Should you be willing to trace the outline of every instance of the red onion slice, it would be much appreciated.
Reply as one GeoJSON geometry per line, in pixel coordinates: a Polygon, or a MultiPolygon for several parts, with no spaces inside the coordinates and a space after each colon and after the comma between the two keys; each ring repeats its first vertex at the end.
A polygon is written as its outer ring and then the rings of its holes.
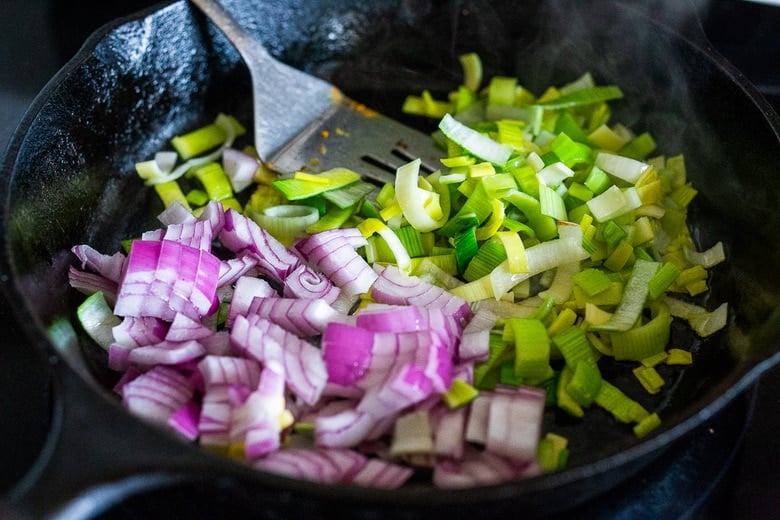
{"type": "Polygon", "coordinates": [[[238,255],[247,254],[253,255],[258,261],[258,269],[264,274],[280,285],[282,285],[287,276],[300,265],[301,259],[270,234],[261,228],[257,223],[233,209],[225,211],[225,223],[218,236],[222,243],[229,249],[238,255]]]}
{"type": "Polygon", "coordinates": [[[248,315],[257,315],[267,319],[300,337],[311,337],[321,335],[329,323],[343,319],[342,315],[322,299],[307,299],[268,297],[255,297],[247,311],[248,315]]]}
{"type": "Polygon", "coordinates": [[[296,395],[308,404],[314,404],[320,397],[327,381],[327,373],[320,349],[303,340],[279,326],[257,315],[247,317],[239,315],[235,318],[231,332],[231,341],[238,350],[265,364],[273,361],[283,367],[287,384],[296,395]]]}
{"type": "Polygon", "coordinates": [[[285,297],[308,298],[306,299],[320,298],[332,305],[339,296],[341,290],[337,287],[326,277],[316,271],[308,265],[302,264],[292,271],[284,281],[283,293],[285,297]]]}
{"type": "Polygon", "coordinates": [[[193,387],[187,378],[174,369],[163,366],[156,366],[123,385],[121,391],[124,404],[132,413],[158,424],[166,424],[170,417],[181,407],[190,400],[193,394],[193,387]]]}

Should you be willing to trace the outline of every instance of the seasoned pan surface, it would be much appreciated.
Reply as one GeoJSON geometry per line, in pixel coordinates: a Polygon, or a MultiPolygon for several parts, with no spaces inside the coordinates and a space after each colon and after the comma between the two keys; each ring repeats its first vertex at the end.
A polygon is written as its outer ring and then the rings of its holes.
{"type": "MultiPolygon", "coordinates": [[[[778,357],[778,283],[774,274],[780,254],[773,239],[780,183],[775,174],[780,166],[779,119],[738,73],[683,27],[660,25],[634,7],[617,2],[549,2],[519,6],[512,2],[390,2],[254,3],[237,1],[247,24],[280,59],[333,81],[354,98],[416,126],[430,124],[400,115],[402,97],[426,88],[442,94],[459,84],[458,54],[477,50],[486,64],[485,75],[517,75],[531,91],[566,82],[588,70],[603,83],[616,83],[627,93],[614,118],[655,136],[663,154],[686,154],[690,178],[700,191],[692,216],[696,238],[704,248],[723,239],[730,262],[716,271],[711,301],[729,301],[732,311],[730,329],[703,343],[681,330],[674,339],[691,347],[697,358],[693,367],[667,375],[672,385],[660,398],[647,398],[643,404],[661,414],[665,425],[657,435],[641,443],[598,413],[576,423],[551,412],[546,419],[571,440],[572,459],[568,471],[523,482],[455,494],[414,487],[391,495],[310,485],[246,475],[241,467],[203,455],[207,463],[242,476],[249,484],[263,482],[325,501],[335,495],[353,501],[402,501],[410,505],[522,501],[550,505],[551,499],[582,500],[626,478],[663,449],[720,409],[778,357]]],[[[121,22],[95,36],[39,97],[14,138],[3,171],[5,211],[2,227],[6,256],[3,261],[4,287],[12,300],[24,303],[16,310],[34,345],[63,358],[62,369],[97,396],[101,409],[123,414],[109,392],[116,376],[105,367],[104,354],[85,337],[49,342],[45,333],[58,318],[71,316],[79,297],[68,289],[66,273],[72,244],[89,243],[102,252],[116,249],[120,240],[155,225],[160,203],[136,179],[133,164],[165,146],[170,136],[210,120],[220,111],[250,117],[249,77],[229,43],[184,1],[121,22]]]]}

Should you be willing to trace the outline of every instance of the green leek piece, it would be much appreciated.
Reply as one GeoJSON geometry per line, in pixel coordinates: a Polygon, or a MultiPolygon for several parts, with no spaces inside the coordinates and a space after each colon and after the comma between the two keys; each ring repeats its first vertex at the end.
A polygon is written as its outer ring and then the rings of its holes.
{"type": "Polygon", "coordinates": [[[515,375],[528,380],[539,380],[545,377],[549,371],[550,349],[550,340],[544,325],[540,320],[525,318],[510,318],[506,320],[506,325],[512,329],[515,344],[514,371],[515,375]]]}
{"type": "Polygon", "coordinates": [[[572,182],[568,189],[567,195],[570,198],[576,199],[578,201],[585,202],[592,199],[594,195],[592,191],[586,186],[578,182],[572,182]]]}
{"type": "Polygon", "coordinates": [[[344,225],[355,212],[357,205],[356,206],[344,208],[334,207],[329,207],[316,223],[309,225],[305,230],[307,234],[313,234],[327,230],[339,228],[344,225]]]}
{"type": "Polygon", "coordinates": [[[601,232],[605,241],[609,246],[614,248],[621,240],[625,239],[628,235],[624,228],[618,224],[617,224],[614,219],[606,222],[601,226],[601,232]]]}
{"type": "Polygon", "coordinates": [[[194,189],[187,192],[186,197],[187,200],[190,205],[197,207],[205,205],[210,199],[208,194],[203,190],[198,189],[194,189]]]}
{"type": "Polygon", "coordinates": [[[609,255],[603,262],[604,267],[614,272],[619,272],[628,265],[630,265],[632,258],[635,258],[634,249],[631,243],[626,240],[621,240],[609,255]]]}
{"type": "Polygon", "coordinates": [[[608,85],[606,86],[596,86],[575,91],[561,96],[555,99],[549,101],[538,103],[538,105],[545,109],[552,109],[554,110],[579,107],[596,103],[619,99],[623,97],[623,92],[616,86],[608,85]]]}
{"type": "Polygon", "coordinates": [[[362,203],[360,209],[360,216],[367,218],[381,218],[379,211],[376,207],[372,201],[366,199],[362,203]]]}
{"type": "Polygon", "coordinates": [[[655,262],[649,262],[642,260],[636,260],[632,273],[624,288],[622,300],[609,322],[601,325],[591,327],[595,330],[614,332],[628,331],[636,323],[647,300],[649,282],[659,268],[659,264],[655,262]]]}
{"type": "MultiPolygon", "coordinates": [[[[443,236],[452,236],[458,231],[463,229],[463,224],[460,219],[466,216],[473,215],[476,219],[477,224],[480,224],[486,220],[493,211],[493,204],[491,199],[486,192],[482,182],[478,182],[475,186],[473,191],[455,215],[451,217],[449,221],[436,232],[443,236]]],[[[471,222],[467,225],[471,228],[471,222]]]]}
{"type": "Polygon", "coordinates": [[[620,155],[639,160],[642,160],[652,153],[656,148],[656,144],[650,133],[644,132],[630,141],[619,150],[620,155]]]}
{"type": "Polygon", "coordinates": [[[112,328],[120,324],[121,320],[118,316],[114,315],[113,310],[108,304],[102,291],[99,291],[92,294],[83,301],[77,308],[77,317],[82,327],[95,342],[104,349],[108,350],[109,346],[114,342],[114,338],[112,328]]]}
{"type": "Polygon", "coordinates": [[[546,241],[556,237],[558,232],[557,223],[552,217],[542,214],[540,202],[531,196],[521,192],[515,192],[506,196],[505,200],[514,206],[522,212],[528,221],[528,225],[533,229],[536,237],[541,241],[546,241]]]}
{"type": "Polygon", "coordinates": [[[565,437],[549,432],[539,440],[537,451],[537,460],[543,471],[550,472],[562,469],[566,467],[568,459],[568,441],[565,437]]]}
{"type": "Polygon", "coordinates": [[[502,226],[505,215],[505,206],[499,199],[492,200],[493,210],[489,217],[482,226],[476,229],[476,237],[478,241],[483,241],[494,236],[502,226]]]}
{"type": "Polygon", "coordinates": [[[512,154],[513,148],[499,143],[487,136],[455,120],[450,114],[446,114],[441,120],[439,124],[439,129],[451,140],[466,150],[473,155],[483,160],[491,162],[500,167],[504,165],[512,154]]]}
{"type": "Polygon", "coordinates": [[[172,206],[173,202],[177,202],[190,211],[191,208],[184,193],[182,191],[177,181],[173,180],[170,181],[154,185],[154,189],[160,198],[165,208],[172,206]]]}
{"type": "Polygon", "coordinates": [[[514,350],[508,347],[500,335],[490,334],[488,359],[475,365],[474,370],[474,386],[479,389],[484,390],[492,390],[498,382],[500,367],[503,363],[512,359],[514,355],[514,350]]]}
{"type": "Polygon", "coordinates": [[[556,121],[555,132],[559,134],[563,133],[570,137],[574,141],[585,144],[589,143],[587,134],[576,120],[570,111],[567,110],[560,113],[560,114],[556,121]]]}
{"type": "Polygon", "coordinates": [[[670,339],[672,318],[668,306],[664,303],[655,304],[656,314],[650,321],[642,325],[623,331],[610,333],[612,343],[613,355],[617,360],[629,360],[640,361],[664,351],[670,339]]]}
{"type": "Polygon", "coordinates": [[[671,200],[681,208],[686,208],[699,192],[688,183],[674,189],[670,195],[671,200]]]}
{"type": "Polygon", "coordinates": [[[550,336],[553,336],[574,325],[578,319],[578,315],[571,308],[563,308],[547,327],[547,331],[550,336]]]}
{"type": "Polygon", "coordinates": [[[513,105],[515,98],[515,92],[517,84],[517,78],[502,76],[493,76],[489,83],[487,91],[487,101],[488,105],[513,105]]]}
{"type": "Polygon", "coordinates": [[[191,172],[200,182],[204,188],[210,200],[215,200],[217,201],[233,197],[233,192],[230,180],[220,164],[216,162],[212,162],[196,168],[191,172]]]}
{"type": "Polygon", "coordinates": [[[443,394],[443,398],[450,409],[455,409],[463,406],[474,400],[479,394],[479,390],[461,379],[455,378],[452,382],[450,387],[447,392],[443,394]]]}
{"type": "Polygon", "coordinates": [[[535,237],[535,233],[533,229],[527,225],[521,222],[511,218],[505,217],[502,224],[504,228],[512,232],[525,235],[527,237],[531,238],[535,237]]]}
{"type": "Polygon", "coordinates": [[[608,174],[598,167],[593,165],[584,183],[584,185],[592,191],[594,195],[599,195],[608,189],[613,184],[608,174]]]}
{"type": "Polygon", "coordinates": [[[588,268],[577,273],[572,277],[575,284],[583,289],[588,296],[594,296],[607,290],[612,286],[612,282],[608,275],[601,270],[592,268],[588,268]]]}
{"type": "Polygon", "coordinates": [[[559,333],[552,337],[552,341],[558,349],[565,360],[567,365],[573,369],[580,362],[585,362],[595,366],[597,362],[597,356],[587,337],[586,333],[579,327],[573,326],[559,333]]]}
{"type": "Polygon", "coordinates": [[[540,203],[540,210],[541,214],[552,218],[557,221],[567,221],[568,217],[563,200],[557,191],[543,184],[539,185],[540,203]]]}
{"type": "Polygon", "coordinates": [[[645,358],[641,359],[640,362],[643,366],[648,367],[654,367],[661,363],[665,362],[669,355],[666,351],[662,351],[652,356],[645,358]]]}
{"type": "Polygon", "coordinates": [[[401,242],[397,234],[389,227],[385,223],[378,219],[365,219],[356,226],[362,235],[367,238],[377,233],[392,251],[397,267],[403,272],[407,274],[411,271],[411,260],[408,253],[401,242]]]}
{"type": "Polygon", "coordinates": [[[653,430],[657,428],[661,424],[661,420],[657,413],[652,413],[638,422],[633,429],[634,434],[639,438],[642,438],[646,436],[653,430]]]}
{"type": "Polygon", "coordinates": [[[601,407],[612,414],[618,421],[624,423],[639,422],[648,417],[649,413],[637,402],[627,396],[618,388],[606,380],[602,380],[601,386],[594,402],[601,407]]]}
{"type": "Polygon", "coordinates": [[[552,297],[548,297],[543,300],[542,304],[538,307],[530,317],[539,320],[544,323],[553,311],[555,306],[555,299],[552,297]]]}
{"type": "Polygon", "coordinates": [[[474,256],[471,260],[463,273],[463,278],[467,281],[473,281],[487,275],[501,263],[507,259],[506,251],[501,241],[498,237],[494,237],[482,243],[474,256]]]}
{"type": "Polygon", "coordinates": [[[246,130],[234,117],[222,114],[219,114],[217,121],[192,131],[183,135],[172,138],[171,144],[183,160],[191,158],[224,143],[228,136],[225,130],[224,124],[230,124],[236,137],[242,135],[246,130]]]}
{"type": "Polygon", "coordinates": [[[646,391],[651,394],[657,394],[663,386],[665,382],[655,368],[642,365],[634,368],[632,372],[646,391]]]}
{"type": "Polygon", "coordinates": [[[673,348],[668,350],[668,355],[664,361],[668,365],[691,365],[693,360],[691,352],[680,349],[673,348]]]}
{"type": "Polygon", "coordinates": [[[564,133],[560,133],[550,144],[551,149],[559,159],[563,163],[570,168],[582,164],[589,164],[592,159],[592,155],[591,148],[585,144],[576,141],[564,133]]]}
{"type": "Polygon", "coordinates": [[[478,244],[475,233],[476,227],[470,227],[456,233],[452,238],[459,273],[464,273],[469,264],[478,252],[478,244]]]}
{"type": "Polygon", "coordinates": [[[585,361],[579,361],[574,368],[571,378],[566,387],[567,392],[580,406],[587,407],[591,405],[599,391],[602,381],[601,373],[596,365],[585,361]]]}
{"type": "Polygon", "coordinates": [[[517,184],[513,176],[507,173],[499,173],[481,179],[481,183],[489,199],[500,198],[516,190],[517,188],[517,184]]]}
{"type": "Polygon", "coordinates": [[[680,274],[680,270],[675,264],[668,262],[664,262],[648,283],[648,298],[651,300],[655,300],[665,293],[668,288],[676,281],[680,274]]]}
{"type": "Polygon", "coordinates": [[[362,181],[358,181],[342,187],[323,192],[321,196],[339,208],[344,209],[352,207],[362,200],[376,189],[374,185],[370,183],[362,181]]]}
{"type": "Polygon", "coordinates": [[[459,56],[459,61],[463,71],[463,85],[473,92],[478,91],[482,81],[483,69],[481,60],[478,53],[471,52],[459,56]]]}
{"type": "Polygon", "coordinates": [[[516,374],[513,363],[509,362],[504,362],[499,369],[499,378],[498,380],[499,384],[513,386],[519,386],[524,384],[526,380],[523,376],[516,374]]]}
{"type": "Polygon", "coordinates": [[[399,239],[407,251],[410,257],[423,257],[426,253],[422,240],[421,233],[412,226],[407,225],[394,230],[399,239]]]}
{"type": "Polygon", "coordinates": [[[560,372],[556,394],[556,398],[557,406],[568,414],[578,418],[584,417],[584,410],[568,393],[566,389],[571,380],[573,373],[572,369],[567,365],[560,372]]]}
{"type": "Polygon", "coordinates": [[[327,183],[318,181],[303,180],[298,178],[290,178],[279,180],[272,182],[272,186],[277,189],[290,201],[298,200],[312,197],[323,193],[327,191],[344,187],[360,180],[360,175],[354,171],[344,168],[334,168],[317,174],[317,176],[328,181],[327,183]]]}

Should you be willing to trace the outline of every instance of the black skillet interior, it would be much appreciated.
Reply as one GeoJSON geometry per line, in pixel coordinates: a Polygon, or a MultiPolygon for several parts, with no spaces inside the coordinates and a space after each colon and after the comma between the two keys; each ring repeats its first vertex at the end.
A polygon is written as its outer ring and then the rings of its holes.
{"type": "MultiPolygon", "coordinates": [[[[571,468],[561,474],[494,489],[494,497],[505,497],[582,480],[604,470],[619,468],[657,450],[687,432],[747,384],[757,365],[778,357],[778,283],[774,270],[780,256],[776,239],[780,157],[777,117],[739,74],[687,30],[657,25],[643,12],[621,2],[435,2],[419,1],[253,2],[237,0],[226,3],[242,13],[242,22],[262,39],[273,54],[288,63],[331,80],[352,97],[401,120],[428,129],[432,124],[399,113],[403,96],[427,88],[442,96],[460,82],[459,53],[477,51],[485,62],[485,75],[514,75],[537,94],[548,85],[569,82],[589,70],[599,82],[619,84],[627,98],[615,105],[614,118],[639,132],[650,130],[663,154],[685,153],[689,176],[700,192],[693,211],[694,233],[702,248],[722,239],[726,246],[729,264],[716,269],[708,307],[728,300],[731,312],[730,330],[700,342],[681,330],[674,341],[693,350],[697,361],[689,369],[664,372],[670,386],[658,398],[647,398],[620,365],[605,368],[624,389],[664,417],[662,432],[642,444],[605,415],[594,411],[583,421],[572,421],[550,411],[547,423],[571,440],[571,468]]],[[[87,243],[104,252],[117,250],[121,241],[155,225],[160,203],[136,178],[133,165],[165,147],[170,137],[213,119],[218,112],[232,113],[250,125],[251,103],[248,75],[231,45],[190,6],[182,1],[121,24],[90,42],[41,95],[14,138],[4,171],[6,210],[3,225],[11,296],[25,303],[19,312],[32,338],[42,344],[47,328],[60,317],[71,317],[80,297],[67,288],[66,275],[72,244],[87,243]]],[[[107,396],[116,376],[105,367],[105,355],[80,333],[77,342],[57,347],[72,369],[107,396]]],[[[488,498],[484,490],[474,494],[438,494],[439,500],[488,498]]],[[[425,489],[404,496],[428,500],[425,489]]]]}

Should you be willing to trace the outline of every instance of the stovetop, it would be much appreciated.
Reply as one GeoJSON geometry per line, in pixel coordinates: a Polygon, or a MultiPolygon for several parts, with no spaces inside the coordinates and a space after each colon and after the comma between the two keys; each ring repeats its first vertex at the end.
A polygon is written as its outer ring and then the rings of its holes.
{"type": "MultiPolygon", "coordinates": [[[[628,488],[612,491],[609,503],[595,501],[583,507],[582,514],[592,518],[774,518],[780,510],[780,450],[774,449],[776,432],[780,430],[780,368],[767,373],[755,387],[702,427],[702,435],[696,435],[678,444],[660,460],[641,472],[628,488]]],[[[148,0],[119,0],[111,2],[88,0],[69,2],[58,0],[3,0],[0,10],[0,150],[4,150],[14,127],[35,95],[67,59],[73,55],[90,32],[109,20],[155,3],[148,0]]],[[[13,388],[12,394],[0,397],[0,468],[0,517],[4,516],[2,497],[27,471],[40,451],[48,428],[49,390],[46,364],[33,349],[0,349],[0,388],[13,388]],[[3,413],[2,399],[27,399],[29,412],[8,421],[3,413]]],[[[780,7],[742,0],[697,1],[706,32],[716,48],[740,68],[780,112],[780,7]]],[[[4,331],[3,345],[24,341],[12,320],[8,309],[4,304],[0,309],[0,318],[4,331]]],[[[129,500],[110,514],[114,518],[143,517],[146,510],[143,500],[129,500]]],[[[180,509],[170,513],[186,513],[180,509]]]]}

